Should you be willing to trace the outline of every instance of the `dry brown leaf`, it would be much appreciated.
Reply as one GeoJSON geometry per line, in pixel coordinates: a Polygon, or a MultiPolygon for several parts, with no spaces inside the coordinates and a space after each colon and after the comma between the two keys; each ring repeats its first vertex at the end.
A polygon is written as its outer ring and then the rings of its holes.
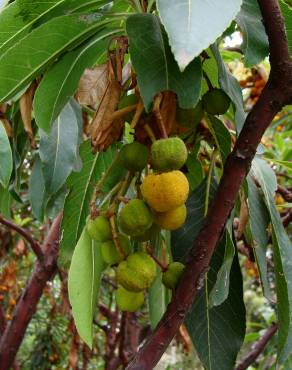
{"type": "Polygon", "coordinates": [[[77,101],[82,105],[90,106],[95,109],[99,106],[108,84],[108,64],[104,64],[93,68],[86,69],[81,78],[79,84],[78,89],[76,95],[77,101]]]}
{"type": "MultiPolygon", "coordinates": [[[[244,232],[246,227],[249,220],[249,213],[246,201],[245,199],[241,199],[241,203],[239,219],[239,223],[237,231],[237,238],[241,238],[244,232]]],[[[242,196],[241,198],[243,198],[242,196]]]]}
{"type": "Polygon", "coordinates": [[[32,119],[32,111],[33,99],[37,86],[37,82],[33,81],[29,88],[26,91],[21,97],[19,102],[21,115],[24,126],[24,128],[29,137],[32,148],[36,148],[36,145],[33,132],[31,123],[32,119]]]}

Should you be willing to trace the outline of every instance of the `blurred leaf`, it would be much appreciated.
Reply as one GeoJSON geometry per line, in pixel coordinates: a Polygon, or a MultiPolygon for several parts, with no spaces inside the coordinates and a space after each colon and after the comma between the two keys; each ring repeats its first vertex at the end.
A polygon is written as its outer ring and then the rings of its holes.
{"type": "Polygon", "coordinates": [[[71,100],[64,108],[54,123],[49,134],[42,133],[41,136],[39,151],[41,160],[43,165],[43,171],[46,190],[48,194],[54,194],[61,188],[72,171],[76,162],[79,143],[80,143],[80,130],[81,132],[83,122],[80,107],[74,100],[71,100]]]}
{"type": "Polygon", "coordinates": [[[4,217],[9,218],[10,218],[11,214],[11,208],[12,198],[8,190],[4,188],[0,185],[0,212],[4,217]]]}
{"type": "Polygon", "coordinates": [[[117,30],[109,29],[104,29],[86,44],[73,51],[66,53],[62,59],[55,64],[53,66],[44,76],[39,85],[34,98],[34,110],[36,122],[39,127],[46,131],[50,129],[52,123],[58,116],[65,105],[74,94],[78,86],[79,81],[86,67],[92,66],[97,60],[99,55],[104,53],[108,44],[108,37],[118,32],[117,30]]]}
{"type": "MultiPolygon", "coordinates": [[[[59,263],[63,266],[67,266],[71,259],[72,254],[77,241],[84,227],[89,211],[89,205],[93,191],[94,186],[98,181],[103,173],[112,163],[116,153],[116,145],[109,148],[106,152],[95,155],[92,154],[90,142],[86,140],[80,147],[80,154],[83,166],[79,173],[72,173],[67,182],[67,186],[69,191],[65,201],[64,214],[61,227],[62,233],[62,239],[60,245],[60,254],[59,263]]],[[[106,192],[119,181],[124,172],[121,166],[117,165],[112,172],[112,176],[110,176],[103,190],[106,192]]]]}
{"type": "Polygon", "coordinates": [[[13,166],[12,153],[9,140],[5,129],[4,126],[0,120],[0,186],[1,184],[5,188],[8,186],[9,182],[12,172],[13,166]]]}
{"type": "Polygon", "coordinates": [[[242,0],[228,0],[220,1],[216,0],[202,1],[192,1],[162,0],[157,0],[157,4],[162,22],[168,34],[172,51],[181,70],[184,70],[195,57],[199,56],[202,51],[207,48],[225,31],[237,14],[239,12],[242,0]]]}
{"type": "Polygon", "coordinates": [[[96,307],[100,283],[101,275],[104,268],[104,264],[101,255],[100,245],[92,240],[87,233],[86,227],[84,228],[73,254],[70,269],[68,275],[68,288],[69,298],[72,308],[72,313],[77,330],[82,340],[92,349],[93,333],[93,319],[96,307]]]}
{"type": "Polygon", "coordinates": [[[292,162],[290,161],[275,160],[274,158],[271,159],[272,161],[273,162],[280,165],[281,166],[282,166],[287,170],[290,172],[291,170],[292,172],[292,162]]]}
{"type": "Polygon", "coordinates": [[[247,67],[251,67],[261,62],[264,58],[268,56],[269,51],[269,47],[268,38],[266,34],[264,26],[262,22],[262,17],[260,9],[258,4],[256,0],[243,0],[243,3],[241,9],[236,18],[236,21],[240,28],[243,34],[243,44],[242,46],[245,58],[245,64],[247,67]]]}
{"type": "Polygon", "coordinates": [[[292,256],[291,252],[292,248],[292,244],[284,228],[279,214],[275,205],[274,196],[277,186],[276,176],[273,171],[267,163],[259,158],[255,158],[252,164],[252,172],[259,183],[262,189],[265,199],[266,205],[270,214],[273,233],[273,254],[274,258],[276,282],[278,317],[279,328],[278,331],[278,363],[283,363],[292,351],[292,256]]]}
{"type": "Polygon", "coordinates": [[[279,1],[282,13],[284,17],[288,39],[289,48],[290,52],[290,55],[292,55],[292,11],[291,7],[290,7],[283,1],[279,1]]]}
{"type": "Polygon", "coordinates": [[[52,19],[34,30],[23,38],[0,57],[0,101],[6,101],[11,98],[25,87],[51,63],[70,47],[76,46],[89,37],[104,24],[109,20],[101,21],[102,17],[99,15],[83,15],[77,14],[57,17],[52,19]]]}
{"type": "Polygon", "coordinates": [[[196,105],[200,95],[202,76],[201,63],[199,58],[196,59],[181,73],[169,47],[167,36],[157,16],[149,14],[136,14],[128,17],[126,27],[129,38],[131,60],[137,75],[138,84],[142,95],[146,110],[149,111],[153,99],[156,94],[162,91],[171,90],[177,94],[180,107],[185,108],[190,108],[196,105]]]}

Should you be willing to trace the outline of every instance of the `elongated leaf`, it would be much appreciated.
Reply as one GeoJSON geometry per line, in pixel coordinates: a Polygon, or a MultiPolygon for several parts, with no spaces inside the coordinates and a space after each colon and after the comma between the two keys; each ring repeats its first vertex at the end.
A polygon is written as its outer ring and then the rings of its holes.
{"type": "Polygon", "coordinates": [[[100,245],[92,240],[89,236],[85,228],[77,244],[73,255],[68,277],[68,287],[69,297],[72,308],[72,312],[77,330],[82,340],[92,349],[93,333],[93,318],[96,307],[102,271],[103,271],[104,265],[101,255],[100,245]]]}
{"type": "Polygon", "coordinates": [[[100,27],[108,21],[101,21],[101,16],[97,15],[91,15],[85,16],[78,14],[57,17],[51,20],[37,28],[23,38],[0,57],[0,101],[5,101],[9,99],[24,88],[27,84],[42,72],[46,67],[66,50],[72,46],[76,46],[86,38],[90,36],[100,27]]]}
{"type": "Polygon", "coordinates": [[[8,137],[5,129],[1,121],[0,122],[0,183],[3,187],[7,187],[9,182],[12,171],[13,164],[12,157],[12,153],[8,137]]]}
{"type": "Polygon", "coordinates": [[[253,238],[255,242],[254,251],[258,268],[259,271],[264,294],[267,299],[272,300],[272,293],[270,289],[268,278],[267,269],[267,260],[266,256],[267,248],[269,242],[268,227],[270,220],[269,214],[261,194],[250,175],[247,179],[248,185],[248,203],[250,219],[250,226],[253,238]]]}
{"type": "Polygon", "coordinates": [[[292,164],[291,160],[290,162],[288,161],[276,160],[273,158],[272,160],[274,163],[279,164],[279,165],[284,167],[284,168],[290,172],[292,171],[292,164]]]}
{"type": "Polygon", "coordinates": [[[252,164],[252,172],[259,183],[263,191],[267,208],[270,214],[273,232],[273,249],[274,257],[277,294],[278,319],[279,323],[278,338],[278,362],[283,363],[292,351],[292,256],[291,254],[292,244],[284,228],[279,214],[275,205],[274,196],[277,186],[277,182],[276,177],[273,171],[267,163],[256,157],[252,164]]]}
{"type": "Polygon", "coordinates": [[[4,188],[0,185],[0,212],[4,217],[9,218],[10,218],[11,212],[11,208],[12,198],[8,190],[4,188]]]}
{"type": "Polygon", "coordinates": [[[146,109],[149,110],[154,96],[161,91],[171,90],[177,93],[179,104],[182,108],[190,108],[194,106],[198,100],[200,95],[202,78],[201,63],[199,58],[193,61],[183,73],[180,72],[177,64],[174,59],[169,46],[166,34],[159,20],[156,16],[149,14],[137,14],[129,17],[127,21],[126,27],[129,38],[131,59],[136,72],[139,86],[144,102],[146,109]]]}
{"type": "Polygon", "coordinates": [[[99,55],[102,54],[107,47],[108,41],[108,37],[118,32],[117,30],[109,29],[104,29],[86,44],[73,51],[68,53],[46,73],[37,89],[34,100],[34,110],[36,122],[39,127],[46,131],[48,131],[52,123],[57,117],[70,98],[70,96],[73,96],[78,86],[79,81],[85,68],[93,65],[96,61],[99,55]]]}
{"type": "Polygon", "coordinates": [[[82,125],[82,118],[79,106],[77,112],[77,105],[72,99],[65,107],[53,125],[49,135],[43,133],[41,136],[39,152],[41,160],[43,164],[43,171],[45,182],[46,190],[48,194],[54,194],[61,188],[72,171],[76,162],[79,142],[80,144],[80,128],[82,125]]]}
{"type": "MultiPolygon", "coordinates": [[[[111,164],[115,156],[116,150],[116,146],[109,148],[107,152],[94,155],[92,153],[90,143],[87,141],[80,146],[80,154],[83,166],[79,173],[72,173],[67,182],[67,187],[70,189],[66,199],[64,209],[64,214],[61,227],[62,231],[62,240],[60,246],[60,256],[59,263],[63,266],[67,266],[71,259],[72,254],[77,241],[84,227],[89,211],[89,205],[93,190],[94,184],[98,181],[102,174],[111,164]]],[[[119,166],[113,172],[115,177],[109,187],[103,188],[106,193],[112,185],[120,179],[123,174],[119,166]]]]}
{"type": "Polygon", "coordinates": [[[281,10],[285,20],[286,30],[288,38],[289,49],[290,51],[290,55],[292,55],[292,8],[287,4],[283,1],[280,1],[281,10]]]}
{"type": "Polygon", "coordinates": [[[250,67],[257,64],[263,60],[267,56],[269,52],[269,45],[268,40],[262,20],[262,16],[258,4],[256,0],[243,0],[243,3],[241,9],[236,18],[236,21],[240,28],[243,34],[243,43],[242,47],[244,52],[246,66],[250,67]]]}
{"type": "Polygon", "coordinates": [[[187,1],[179,0],[157,0],[158,9],[163,24],[168,34],[172,50],[181,70],[184,70],[194,58],[198,56],[204,49],[208,48],[210,44],[214,43],[218,37],[222,34],[239,12],[242,0],[191,0],[187,1]]]}

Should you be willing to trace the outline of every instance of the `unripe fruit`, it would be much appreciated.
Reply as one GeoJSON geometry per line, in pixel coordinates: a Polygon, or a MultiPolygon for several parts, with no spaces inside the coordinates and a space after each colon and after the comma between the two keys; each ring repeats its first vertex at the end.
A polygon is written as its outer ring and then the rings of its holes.
{"type": "Polygon", "coordinates": [[[185,163],[187,159],[188,154],[187,149],[183,141],[178,137],[172,137],[174,138],[161,139],[156,141],[152,144],[151,149],[152,167],[157,170],[164,171],[177,170],[181,168],[185,163]]]}
{"type": "Polygon", "coordinates": [[[165,286],[170,289],[174,289],[177,285],[182,275],[185,268],[185,267],[182,263],[178,262],[173,262],[169,264],[167,271],[164,272],[162,276],[162,281],[165,286]]]}
{"type": "Polygon", "coordinates": [[[144,145],[138,142],[133,142],[133,143],[125,145],[121,150],[121,160],[124,167],[130,171],[135,172],[142,171],[147,164],[149,155],[149,149],[144,145]]]}
{"type": "Polygon", "coordinates": [[[144,296],[143,292],[132,292],[125,289],[121,286],[115,291],[115,296],[117,305],[119,309],[123,311],[134,312],[136,311],[143,305],[144,301],[144,296]]]}
{"type": "Polygon", "coordinates": [[[205,93],[205,94],[202,99],[204,108],[206,112],[212,115],[218,115],[223,114],[228,110],[231,101],[229,97],[223,90],[219,89],[213,89],[205,93]]]}
{"type": "Polygon", "coordinates": [[[103,216],[99,216],[94,219],[90,219],[87,223],[87,230],[89,235],[92,239],[97,241],[100,242],[104,242],[108,240],[112,239],[112,234],[110,224],[108,218],[107,218],[103,216]]]}
{"type": "Polygon", "coordinates": [[[139,236],[133,237],[133,240],[140,242],[145,242],[150,240],[151,239],[155,238],[160,232],[160,227],[157,225],[153,223],[151,227],[143,234],[139,236]]]}
{"type": "Polygon", "coordinates": [[[187,179],[185,175],[180,171],[172,171],[167,173],[157,174],[151,174],[146,176],[141,186],[141,191],[143,196],[145,200],[155,211],[160,212],[165,212],[170,210],[176,208],[185,203],[189,193],[189,184],[187,179]]]}
{"type": "Polygon", "coordinates": [[[186,206],[184,204],[182,205],[169,211],[160,213],[161,212],[157,212],[154,217],[155,219],[155,223],[161,227],[162,229],[171,230],[175,230],[179,228],[185,223],[187,212],[186,206]]]}
{"type": "Polygon", "coordinates": [[[202,101],[199,101],[195,108],[187,109],[177,108],[176,116],[176,120],[178,124],[184,127],[195,128],[197,125],[202,119],[204,115],[204,111],[202,101]]]}
{"type": "Polygon", "coordinates": [[[153,216],[151,211],[147,205],[143,200],[137,199],[133,199],[123,207],[119,214],[119,224],[123,232],[128,235],[133,236],[138,236],[144,234],[146,230],[152,226],[153,220],[153,216]]]}
{"type": "Polygon", "coordinates": [[[126,289],[130,291],[139,292],[150,287],[156,276],[156,265],[152,258],[148,254],[144,252],[137,252],[130,255],[127,260],[120,263],[117,269],[117,282],[121,285],[126,289]]]}
{"type": "MultiPolygon", "coordinates": [[[[116,245],[115,245],[114,241],[110,240],[101,244],[101,253],[104,261],[109,264],[111,265],[116,264],[122,261],[122,257],[117,249],[116,245]]],[[[124,252],[125,256],[127,256],[131,253],[132,249],[130,241],[125,235],[119,234],[119,240],[120,246],[124,252]]]]}

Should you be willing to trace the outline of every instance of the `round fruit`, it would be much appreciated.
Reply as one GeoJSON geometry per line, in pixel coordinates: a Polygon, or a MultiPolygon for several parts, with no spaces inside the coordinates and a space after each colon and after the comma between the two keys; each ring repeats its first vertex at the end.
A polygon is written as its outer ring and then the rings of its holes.
{"type": "Polygon", "coordinates": [[[177,137],[172,137],[174,138],[161,139],[154,142],[151,147],[151,151],[152,165],[154,169],[162,171],[178,170],[184,165],[187,159],[188,154],[187,149],[184,143],[181,139],[177,137]]]}
{"type": "Polygon", "coordinates": [[[90,219],[87,223],[87,230],[90,237],[95,240],[99,242],[104,242],[108,240],[112,239],[112,234],[110,224],[108,218],[107,218],[103,216],[99,216],[94,219],[90,219]]]}
{"type": "Polygon", "coordinates": [[[130,144],[126,144],[121,150],[121,160],[125,168],[133,172],[142,171],[147,164],[149,155],[149,149],[144,145],[138,142],[134,142],[130,144]]]}
{"type": "Polygon", "coordinates": [[[155,215],[155,223],[161,227],[162,229],[171,230],[175,230],[179,228],[185,223],[187,212],[186,206],[184,204],[182,205],[169,211],[160,213],[161,212],[157,212],[155,215]]]}
{"type": "Polygon", "coordinates": [[[145,200],[155,211],[160,212],[165,212],[175,208],[185,203],[189,193],[189,184],[187,179],[185,175],[180,171],[172,171],[167,173],[157,174],[151,174],[146,176],[141,186],[141,191],[143,196],[145,200]]]}
{"type": "MultiPolygon", "coordinates": [[[[109,264],[111,265],[116,264],[122,261],[122,257],[118,251],[114,241],[110,240],[101,244],[101,253],[104,261],[109,264]]],[[[120,245],[124,252],[127,257],[132,251],[132,249],[130,241],[125,235],[119,234],[119,239],[120,245]]]]}
{"type": "Polygon", "coordinates": [[[204,115],[204,112],[203,105],[202,101],[199,101],[195,108],[187,109],[183,109],[178,107],[176,113],[176,119],[177,123],[184,127],[195,128],[197,124],[201,121],[204,115]]]}
{"type": "Polygon", "coordinates": [[[148,254],[144,252],[137,252],[132,254],[128,257],[126,261],[122,261],[119,265],[117,269],[117,282],[121,285],[126,289],[130,291],[139,292],[150,287],[156,276],[156,265],[152,258],[148,254]]]}
{"type": "Polygon", "coordinates": [[[162,281],[165,286],[170,289],[174,289],[177,285],[185,268],[185,267],[182,263],[178,262],[173,262],[169,264],[167,271],[164,272],[162,277],[162,281]]]}
{"type": "Polygon", "coordinates": [[[159,226],[153,223],[151,227],[143,234],[139,236],[133,237],[134,240],[140,242],[145,242],[151,240],[149,239],[153,239],[160,233],[160,229],[159,226]]]}
{"type": "Polygon", "coordinates": [[[136,311],[143,305],[144,301],[144,294],[141,292],[132,292],[125,289],[121,286],[115,291],[116,302],[119,309],[123,311],[134,312],[136,311]]]}
{"type": "Polygon", "coordinates": [[[204,94],[204,95],[202,99],[203,101],[203,105],[206,112],[212,115],[218,115],[223,114],[227,111],[229,107],[231,102],[229,97],[223,90],[219,89],[213,89],[204,94]]]}
{"type": "Polygon", "coordinates": [[[119,217],[119,224],[123,232],[128,235],[133,236],[138,236],[144,234],[146,230],[152,226],[153,220],[153,216],[151,211],[144,201],[139,199],[132,199],[129,203],[124,206],[120,212],[119,217]]]}

